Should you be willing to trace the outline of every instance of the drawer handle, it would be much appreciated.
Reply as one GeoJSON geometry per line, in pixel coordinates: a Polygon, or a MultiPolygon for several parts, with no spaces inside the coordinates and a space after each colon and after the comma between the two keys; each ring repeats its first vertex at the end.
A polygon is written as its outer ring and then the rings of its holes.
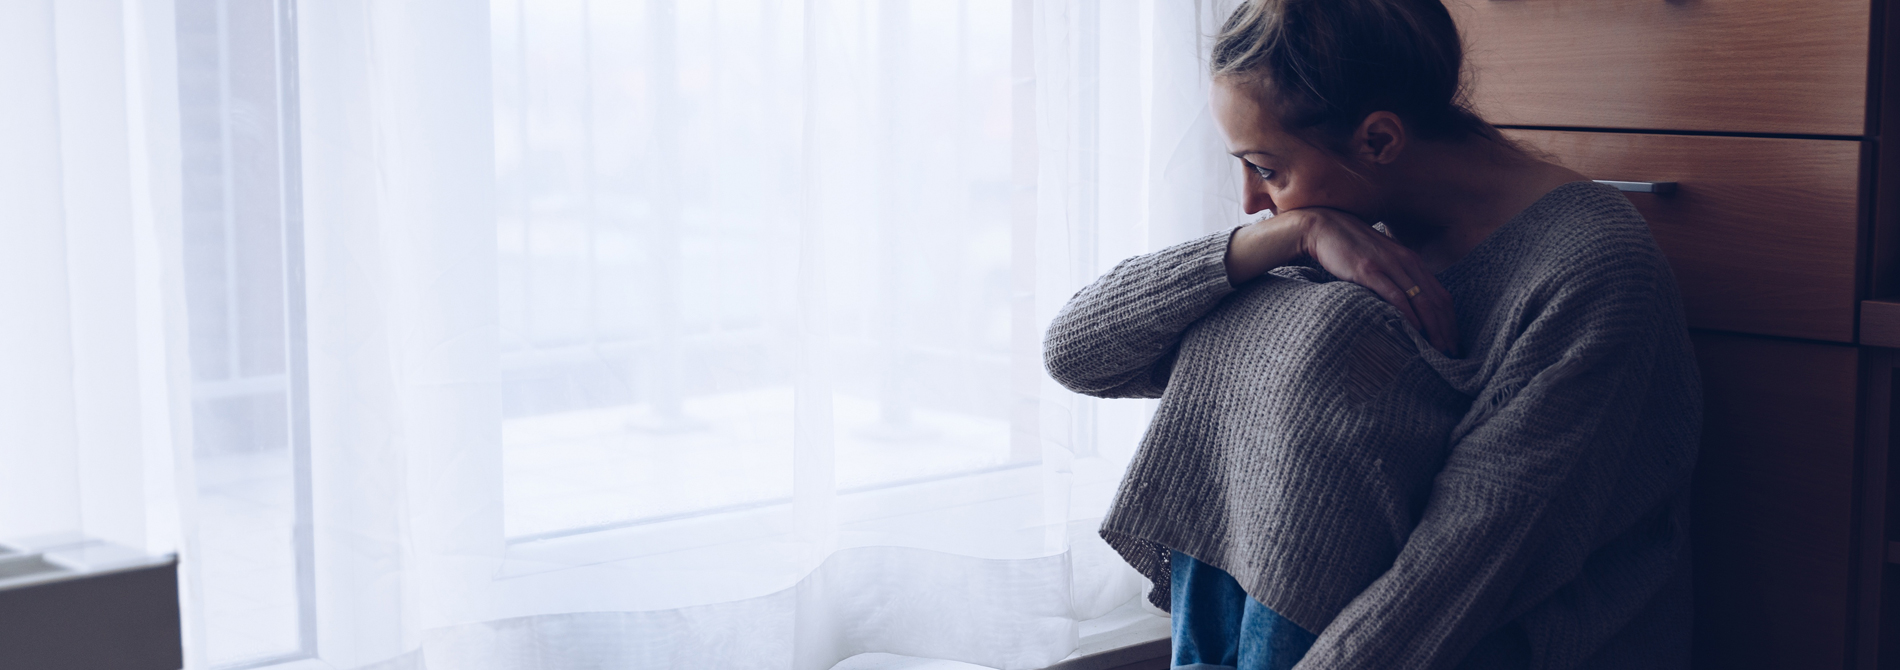
{"type": "Polygon", "coordinates": [[[1674,192],[1677,186],[1676,182],[1623,181],[1603,180],[1593,180],[1597,183],[1613,186],[1621,191],[1646,193],[1665,194],[1674,192]]]}

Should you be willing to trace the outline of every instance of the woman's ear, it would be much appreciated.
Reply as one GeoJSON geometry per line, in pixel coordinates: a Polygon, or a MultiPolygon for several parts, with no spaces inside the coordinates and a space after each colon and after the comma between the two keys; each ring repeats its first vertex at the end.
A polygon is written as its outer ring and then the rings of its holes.
{"type": "Polygon", "coordinates": [[[1371,164],[1388,164],[1396,160],[1405,148],[1407,141],[1407,132],[1402,120],[1394,113],[1387,111],[1376,111],[1366,117],[1355,132],[1352,146],[1357,158],[1371,164]]]}

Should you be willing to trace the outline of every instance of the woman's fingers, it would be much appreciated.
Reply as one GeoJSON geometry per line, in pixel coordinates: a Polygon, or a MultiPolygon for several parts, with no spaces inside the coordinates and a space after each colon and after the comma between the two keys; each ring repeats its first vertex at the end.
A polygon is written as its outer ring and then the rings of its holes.
{"type": "Polygon", "coordinates": [[[1456,319],[1449,294],[1432,275],[1421,271],[1414,275],[1417,289],[1412,298],[1413,307],[1418,311],[1421,320],[1427,324],[1427,335],[1434,348],[1449,355],[1454,353],[1457,342],[1456,319]]]}
{"type": "Polygon", "coordinates": [[[1402,271],[1393,274],[1397,282],[1404,285],[1402,291],[1418,322],[1423,324],[1420,329],[1434,348],[1449,355],[1454,353],[1457,340],[1455,316],[1449,294],[1431,273],[1426,271],[1415,256],[1406,253],[1401,262],[1402,271]]]}
{"type": "Polygon", "coordinates": [[[1420,319],[1426,323],[1426,335],[1434,348],[1449,355],[1454,353],[1457,340],[1455,316],[1450,303],[1449,296],[1436,281],[1428,276],[1419,287],[1418,293],[1413,296],[1413,305],[1420,315],[1420,319]]]}
{"type": "Polygon", "coordinates": [[[1392,280],[1400,286],[1398,307],[1402,313],[1409,311],[1411,315],[1408,319],[1427,339],[1434,348],[1443,351],[1445,347],[1441,333],[1443,329],[1442,321],[1431,300],[1427,299],[1423,285],[1409,273],[1400,271],[1394,273],[1392,280]]]}
{"type": "Polygon", "coordinates": [[[1372,272],[1359,283],[1368,287],[1397,309],[1406,320],[1415,328],[1423,332],[1427,329],[1405,292],[1406,288],[1400,288],[1400,282],[1409,280],[1398,279],[1384,272],[1372,272]]]}
{"type": "Polygon", "coordinates": [[[1455,356],[1458,337],[1451,296],[1424,267],[1417,254],[1348,213],[1324,208],[1294,209],[1281,214],[1306,217],[1300,220],[1307,223],[1303,247],[1313,259],[1339,279],[1365,286],[1397,309],[1408,323],[1423,334],[1434,348],[1455,356]]]}

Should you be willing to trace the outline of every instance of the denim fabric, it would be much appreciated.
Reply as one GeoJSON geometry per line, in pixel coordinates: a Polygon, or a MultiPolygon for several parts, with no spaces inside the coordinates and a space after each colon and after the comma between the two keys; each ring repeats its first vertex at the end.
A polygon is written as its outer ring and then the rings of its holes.
{"type": "Polygon", "coordinates": [[[1286,670],[1292,668],[1314,644],[1317,636],[1276,613],[1245,593],[1233,577],[1221,570],[1176,551],[1171,558],[1171,604],[1173,645],[1172,666],[1178,670],[1286,670]]]}

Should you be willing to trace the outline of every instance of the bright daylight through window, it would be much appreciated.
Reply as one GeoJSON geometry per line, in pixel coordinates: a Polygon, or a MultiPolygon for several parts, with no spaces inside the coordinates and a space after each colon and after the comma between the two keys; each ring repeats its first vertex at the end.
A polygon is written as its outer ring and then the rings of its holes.
{"type": "Polygon", "coordinates": [[[848,74],[817,71],[799,5],[772,1],[648,3],[528,2],[496,2],[493,16],[507,535],[527,540],[791,502],[796,387],[829,386],[838,489],[844,493],[1032,463],[1036,453],[1012,453],[1008,422],[1009,235],[1008,4],[996,2],[892,4],[893,14],[851,16],[858,23],[826,27],[850,43],[828,56],[849,65],[848,74]],[[801,378],[794,361],[801,309],[825,321],[841,366],[801,378]],[[812,146],[806,123],[848,126],[832,146],[812,146]],[[877,97],[872,103],[827,111],[865,82],[877,97]],[[814,261],[823,277],[803,285],[791,279],[814,261]],[[824,221],[799,223],[822,208],[824,221]]]}
{"type": "Polygon", "coordinates": [[[828,667],[879,653],[1006,667],[1044,667],[1079,653],[1087,636],[1134,626],[1153,639],[1166,622],[1141,600],[1142,580],[1095,532],[1154,403],[1084,399],[1046,376],[1042,333],[1067,299],[1115,261],[1236,224],[1231,172],[1202,110],[1202,44],[1221,8],[1108,12],[1089,0],[163,0],[0,3],[0,82],[23,94],[0,99],[0,190],[22,223],[0,228],[0,312],[49,325],[11,331],[0,372],[0,546],[41,536],[113,545],[176,571],[185,666],[213,670],[316,667],[517,670],[523,657],[551,667],[828,667]]]}
{"type": "Polygon", "coordinates": [[[198,540],[202,562],[206,655],[217,665],[246,666],[309,654],[313,621],[307,414],[303,377],[302,250],[298,202],[295,67],[289,2],[237,2],[229,0],[179,0],[176,4],[186,306],[189,324],[198,540]]]}

